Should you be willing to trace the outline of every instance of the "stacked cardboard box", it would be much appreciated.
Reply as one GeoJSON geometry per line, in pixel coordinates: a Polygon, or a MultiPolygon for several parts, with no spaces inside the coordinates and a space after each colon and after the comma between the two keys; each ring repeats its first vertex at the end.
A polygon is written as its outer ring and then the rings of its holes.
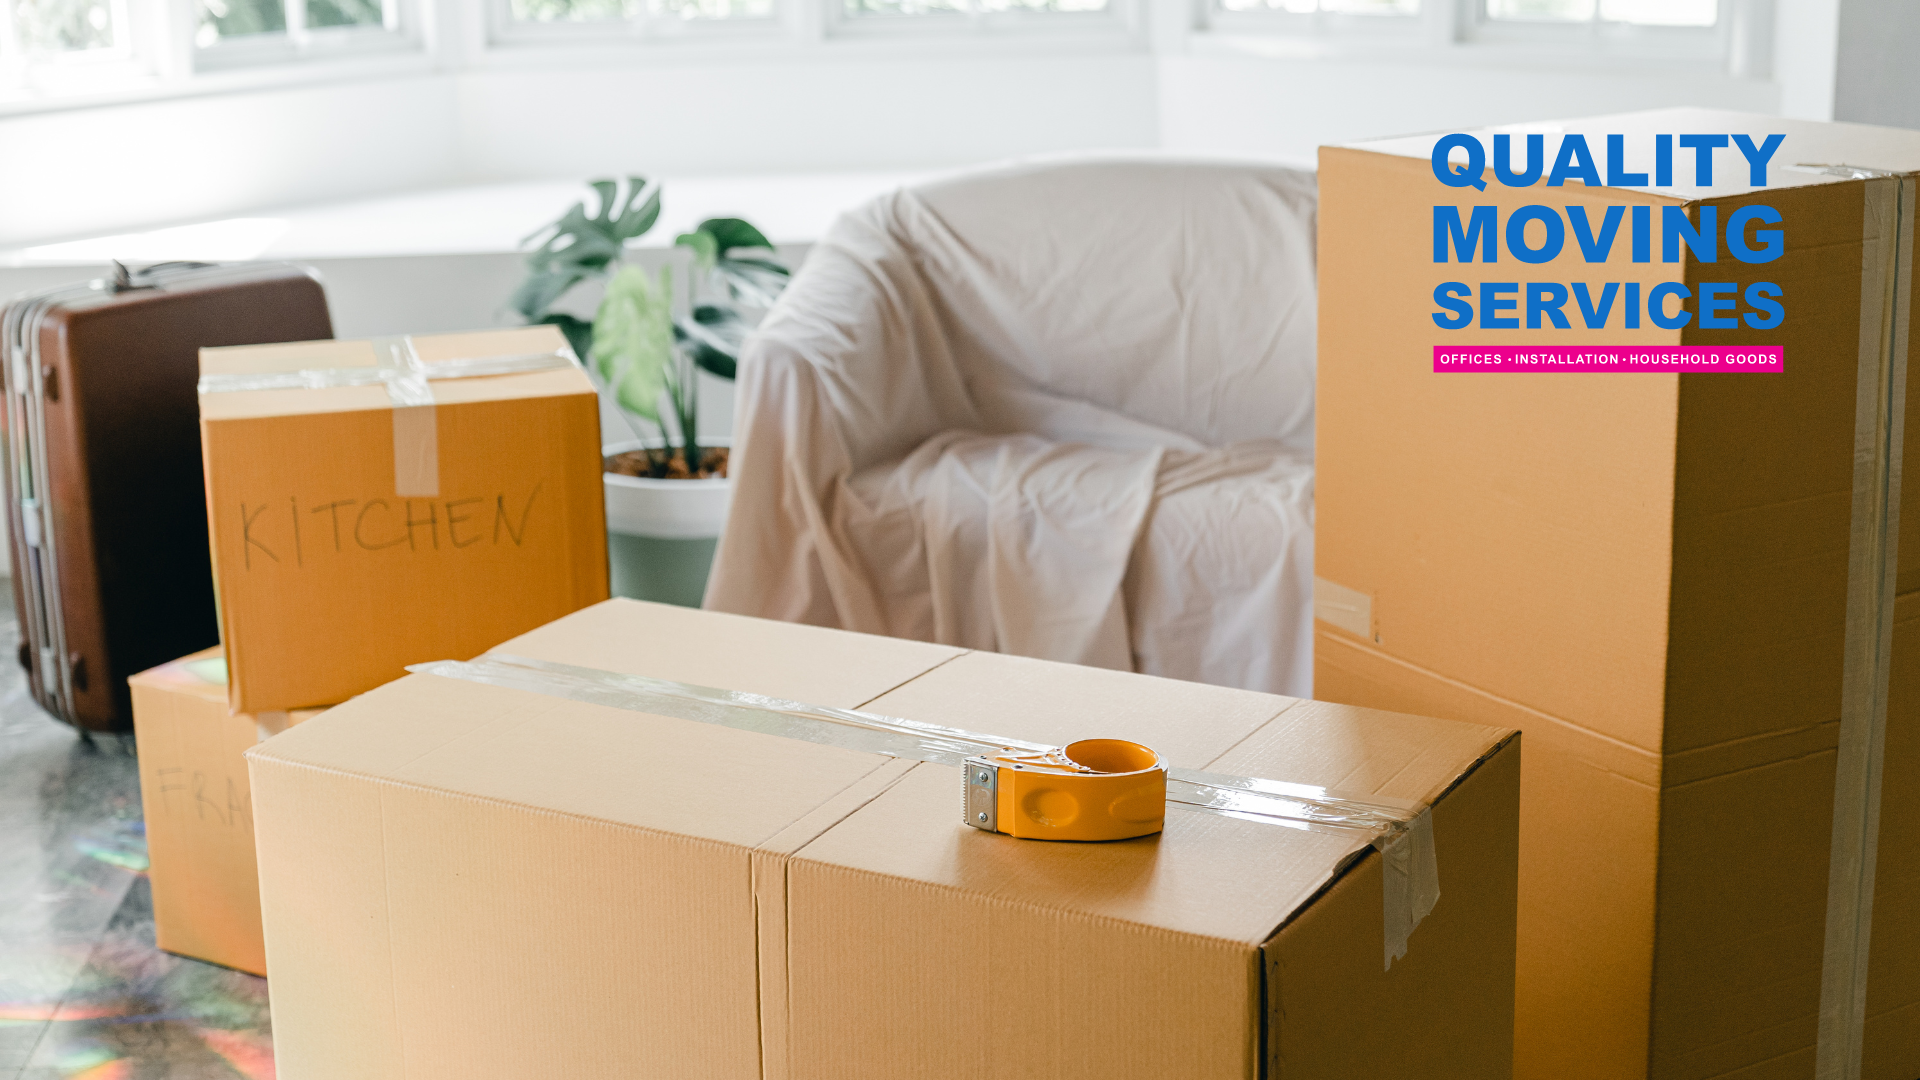
{"type": "Polygon", "coordinates": [[[489,645],[608,597],[597,395],[554,327],[535,327],[379,341],[333,341],[203,350],[200,400],[209,521],[222,635],[233,677],[232,702],[237,711],[282,710],[337,702],[402,675],[408,663],[473,655],[489,645]],[[413,391],[427,403],[409,405],[396,378],[354,380],[356,370],[405,368],[413,360],[425,372],[413,391]],[[433,369],[509,367],[520,360],[526,371],[444,377],[433,369]]]}
{"type": "Polygon", "coordinates": [[[226,664],[217,647],[130,677],[157,941],[163,950],[258,974],[265,973],[250,791],[244,752],[258,742],[318,714],[318,710],[252,715],[229,713],[226,664]]]}
{"type": "Polygon", "coordinates": [[[1321,168],[1316,694],[1330,700],[1525,729],[1528,737],[1521,840],[1517,1074],[1532,1078],[1802,1077],[1852,1075],[1898,1080],[1920,1076],[1920,590],[1920,483],[1899,480],[1920,446],[1900,433],[1912,302],[1913,174],[1920,169],[1920,134],[1689,109],[1516,128],[1545,133],[1550,161],[1563,134],[1582,134],[1597,154],[1620,134],[1631,171],[1653,171],[1657,135],[1785,136],[1761,184],[1729,148],[1710,188],[1640,187],[1447,188],[1428,161],[1439,135],[1323,150],[1321,168]],[[1608,208],[1686,207],[1695,224],[1759,203],[1780,211],[1784,252],[1773,262],[1707,261],[1688,245],[1677,262],[1634,262],[1626,225],[1609,261],[1588,264],[1575,243],[1546,265],[1435,260],[1435,208],[1498,207],[1500,224],[1524,205],[1583,206],[1596,224],[1608,208]],[[1786,317],[1772,329],[1610,323],[1608,329],[1437,329],[1436,285],[1530,280],[1585,284],[1598,297],[1604,283],[1778,284],[1786,317]],[[1783,345],[1781,374],[1436,374],[1435,345],[1608,345],[1783,345]],[[1878,800],[1877,882],[1850,853],[1878,800]],[[1884,790],[1864,771],[1884,721],[1884,790]],[[1864,1010],[1848,949],[1868,941],[1864,1010]],[[1863,1022],[1863,1072],[1843,1067],[1863,1022]]]}
{"type": "Polygon", "coordinates": [[[132,678],[160,947],[256,973],[263,972],[249,794],[240,752],[305,713],[294,710],[341,701],[402,675],[407,663],[462,656],[607,597],[607,579],[596,395],[556,329],[541,327],[370,342],[329,341],[203,350],[200,402],[211,542],[224,650],[184,659],[132,678]]]}
{"type": "Polygon", "coordinates": [[[1144,741],[1176,765],[1314,784],[1431,807],[1441,895],[1390,969],[1383,964],[1386,877],[1366,833],[1171,808],[1163,835],[1090,845],[1020,840],[963,825],[960,770],[528,689],[422,673],[385,685],[251,752],[279,1073],[283,1078],[398,1077],[420,1067],[473,1080],[551,1075],[727,1078],[1116,1078],[1509,1076],[1518,738],[1511,731],[616,599],[505,643],[502,654],[1058,742],[1099,735],[1144,741]]]}

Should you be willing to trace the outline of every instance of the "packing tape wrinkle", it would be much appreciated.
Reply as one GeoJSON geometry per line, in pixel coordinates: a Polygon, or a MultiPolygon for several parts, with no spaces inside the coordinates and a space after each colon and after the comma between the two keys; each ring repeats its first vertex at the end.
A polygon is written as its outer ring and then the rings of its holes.
{"type": "MultiPolygon", "coordinates": [[[[961,767],[970,756],[1012,749],[1044,753],[1059,749],[1048,745],[878,714],[557,663],[501,653],[488,653],[473,661],[440,661],[409,666],[409,671],[632,711],[639,711],[869,753],[961,767]]],[[[1439,899],[1439,879],[1430,808],[1410,800],[1344,797],[1312,785],[1172,768],[1167,771],[1168,806],[1304,830],[1338,830],[1365,833],[1382,856],[1386,969],[1407,953],[1407,939],[1439,899]]]]}
{"type": "Polygon", "coordinates": [[[1893,600],[1895,592],[1916,194],[1916,178],[1844,166],[1827,166],[1826,171],[1865,180],[1855,437],[1842,698],[1815,1068],[1817,1080],[1858,1080],[1861,1076],[1891,650],[1893,600]]]}
{"type": "Polygon", "coordinates": [[[403,497],[437,497],[439,493],[437,418],[431,380],[530,373],[579,365],[571,350],[538,353],[450,359],[429,364],[421,360],[410,335],[370,339],[377,361],[374,366],[304,369],[286,372],[234,373],[202,375],[197,388],[200,393],[293,389],[314,389],[383,384],[392,405],[395,493],[403,497]]]}

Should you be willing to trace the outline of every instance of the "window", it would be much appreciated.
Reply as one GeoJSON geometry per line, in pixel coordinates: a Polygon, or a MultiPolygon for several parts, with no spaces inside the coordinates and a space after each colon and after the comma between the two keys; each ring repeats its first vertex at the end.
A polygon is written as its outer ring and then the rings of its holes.
{"type": "Polygon", "coordinates": [[[142,51],[137,49],[142,11],[125,0],[0,0],[0,87],[0,94],[55,92],[115,86],[148,74],[142,51]]]}
{"type": "Polygon", "coordinates": [[[417,47],[418,42],[407,0],[194,0],[195,68],[206,69],[270,63],[355,52],[393,50],[417,47]]]}
{"type": "Polygon", "coordinates": [[[1424,23],[1422,16],[1458,0],[1424,0],[1405,0],[1211,0],[1205,17],[1207,28],[1234,33],[1246,33],[1328,41],[1350,38],[1355,40],[1409,38],[1420,33],[1424,23]]]}
{"type": "Polygon", "coordinates": [[[1734,55],[1729,15],[1738,14],[1742,0],[1481,0],[1471,35],[1476,42],[1520,44],[1537,50],[1577,50],[1611,56],[1634,55],[1694,61],[1719,61],[1739,70],[1752,60],[1734,55]]]}
{"type": "Polygon", "coordinates": [[[1419,0],[1219,0],[1220,9],[1228,11],[1281,11],[1293,14],[1309,15],[1321,12],[1336,14],[1407,16],[1419,14],[1419,0]]]}
{"type": "Polygon", "coordinates": [[[871,17],[949,15],[986,15],[1011,12],[1084,14],[1107,11],[1109,0],[841,0],[843,17],[854,19],[871,17]]]}
{"type": "Polygon", "coordinates": [[[1712,27],[1718,19],[1718,0],[1486,0],[1486,14],[1489,20],[1573,23],[1610,22],[1628,25],[1659,26],[1712,27]]]}
{"type": "Polygon", "coordinates": [[[1111,35],[1125,33],[1132,22],[1135,0],[820,0],[827,5],[827,33],[841,36],[935,34],[1078,34],[1111,35]]]}
{"type": "Polygon", "coordinates": [[[764,34],[781,30],[784,0],[491,0],[495,40],[505,42],[598,41],[710,34],[764,34]]]}
{"type": "Polygon", "coordinates": [[[1452,49],[1456,58],[1483,62],[1503,48],[1533,64],[1544,58],[1580,64],[1583,56],[1705,62],[1734,73],[1757,74],[1765,72],[1767,33],[1754,33],[1754,24],[1770,10],[1770,0],[1206,0],[1199,27],[1232,35],[1262,35],[1271,44],[1248,44],[1264,52],[1318,55],[1382,42],[1434,51],[1436,60],[1452,49]]]}

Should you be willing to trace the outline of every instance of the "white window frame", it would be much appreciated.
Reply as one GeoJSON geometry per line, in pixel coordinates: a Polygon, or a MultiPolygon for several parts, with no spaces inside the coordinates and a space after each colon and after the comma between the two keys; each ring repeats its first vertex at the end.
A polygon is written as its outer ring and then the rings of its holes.
{"type": "Polygon", "coordinates": [[[1421,0],[1419,13],[1409,15],[1297,14],[1280,11],[1225,11],[1216,0],[1195,0],[1191,42],[1201,48],[1300,57],[1390,55],[1397,59],[1483,64],[1506,62],[1518,67],[1604,68],[1619,65],[1684,67],[1749,78],[1766,78],[1771,72],[1773,0],[1719,0],[1719,16],[1712,28],[1651,26],[1601,21],[1579,22],[1498,20],[1488,17],[1486,0],[1421,0]]]}
{"type": "Polygon", "coordinates": [[[1215,0],[1198,0],[1196,18],[1197,29],[1227,34],[1267,35],[1307,42],[1326,42],[1330,41],[1414,43],[1427,41],[1435,36],[1436,9],[1444,9],[1450,0],[1422,0],[1419,12],[1412,14],[1363,14],[1323,11],[1296,13],[1279,10],[1232,11],[1226,9],[1215,0]]]}
{"type": "Polygon", "coordinates": [[[513,18],[511,0],[480,0],[484,4],[487,48],[542,46],[613,46],[676,42],[702,42],[716,44],[745,41],[778,41],[792,38],[797,30],[796,17],[800,0],[773,0],[773,14],[763,17],[708,19],[686,19],[655,15],[646,0],[635,0],[636,13],[625,18],[588,20],[524,21],[513,18]]]}
{"type": "Polygon", "coordinates": [[[1118,43],[1139,40],[1144,22],[1143,0],[1109,0],[1102,10],[1077,12],[1037,11],[987,11],[979,8],[979,0],[960,0],[969,10],[957,13],[932,15],[849,15],[844,0],[799,0],[819,4],[826,37],[847,40],[900,40],[904,38],[959,40],[1092,40],[1118,43]]]}
{"type": "Polygon", "coordinates": [[[53,54],[31,54],[15,28],[12,2],[0,0],[0,98],[64,97],[68,95],[142,87],[153,83],[158,66],[158,42],[164,37],[164,14],[154,3],[141,0],[111,0],[115,44],[108,48],[53,54]]]}
{"type": "Polygon", "coordinates": [[[531,53],[536,46],[591,48],[674,45],[712,52],[735,48],[765,52],[806,52],[824,42],[920,42],[935,50],[974,48],[984,42],[1030,45],[1145,48],[1144,13],[1147,0],[1109,0],[1104,10],[1089,12],[974,11],[954,14],[848,16],[842,0],[776,0],[773,17],[745,19],[680,19],[642,14],[622,19],[540,22],[514,20],[510,0],[484,0],[487,21],[482,51],[494,57],[531,53]]]}
{"type": "Polygon", "coordinates": [[[285,30],[223,39],[204,47],[196,43],[199,20],[198,0],[168,0],[185,11],[184,29],[192,52],[192,69],[196,72],[212,72],[419,51],[425,42],[419,0],[382,0],[384,20],[381,26],[350,26],[310,27],[306,25],[306,0],[280,0],[285,14],[285,30]]]}

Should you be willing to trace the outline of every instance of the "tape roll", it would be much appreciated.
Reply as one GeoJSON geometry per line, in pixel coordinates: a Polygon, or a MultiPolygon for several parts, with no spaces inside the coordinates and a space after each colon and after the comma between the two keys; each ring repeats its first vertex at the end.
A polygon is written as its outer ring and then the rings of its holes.
{"type": "Polygon", "coordinates": [[[964,768],[966,824],[1019,838],[1064,841],[1107,841],[1150,835],[1164,829],[1167,795],[1167,769],[1159,754],[1147,746],[1119,739],[1088,739],[1043,752],[1006,747],[996,754],[968,757],[964,768]]]}

